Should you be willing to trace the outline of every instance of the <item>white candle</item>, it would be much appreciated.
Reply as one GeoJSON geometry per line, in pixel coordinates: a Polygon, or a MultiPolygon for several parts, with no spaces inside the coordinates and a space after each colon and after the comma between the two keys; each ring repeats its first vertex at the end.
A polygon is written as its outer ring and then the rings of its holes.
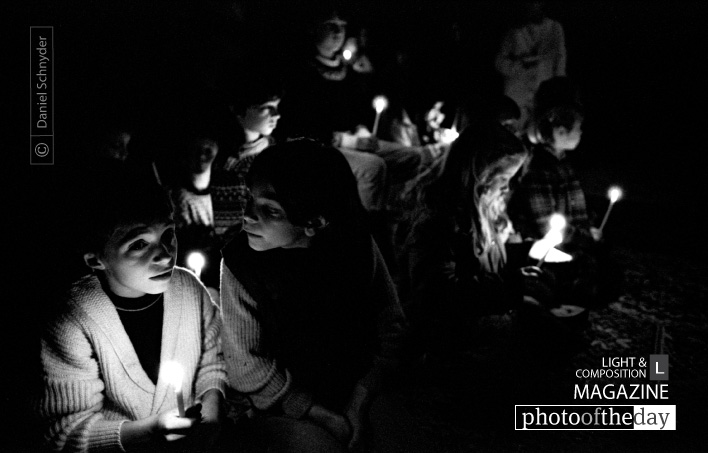
{"type": "Polygon", "coordinates": [[[377,135],[377,131],[379,123],[380,116],[383,110],[387,108],[388,104],[388,101],[386,97],[381,95],[382,96],[376,96],[373,101],[373,106],[376,112],[376,115],[372,133],[374,137],[377,135]]]}
{"type": "Polygon", "coordinates": [[[203,254],[199,252],[193,252],[188,255],[187,260],[187,266],[192,270],[193,270],[197,277],[200,278],[202,269],[205,265],[205,258],[203,254]]]}
{"type": "Polygon", "coordinates": [[[176,362],[170,361],[161,365],[161,371],[164,375],[164,377],[168,384],[173,387],[176,395],[179,414],[180,417],[185,417],[185,413],[182,389],[183,374],[184,374],[182,367],[176,362]]]}
{"type": "Polygon", "coordinates": [[[610,201],[608,208],[603,219],[599,228],[599,231],[602,232],[607,221],[612,208],[616,201],[620,199],[622,195],[622,190],[617,187],[611,187],[608,191],[608,197],[610,201]]]}
{"type": "Polygon", "coordinates": [[[538,261],[537,266],[538,267],[542,266],[551,250],[552,249],[563,242],[563,236],[562,231],[565,227],[567,223],[565,217],[560,214],[553,214],[549,220],[549,224],[550,228],[543,240],[547,242],[548,246],[542,258],[538,261]]]}

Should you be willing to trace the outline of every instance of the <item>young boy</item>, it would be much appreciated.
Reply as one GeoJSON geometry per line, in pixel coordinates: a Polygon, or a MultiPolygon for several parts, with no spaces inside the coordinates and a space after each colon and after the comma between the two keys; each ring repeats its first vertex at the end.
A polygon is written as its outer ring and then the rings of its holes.
{"type": "Polygon", "coordinates": [[[74,283],[42,335],[41,354],[42,383],[36,409],[45,424],[45,440],[52,449],[66,451],[131,451],[137,448],[158,449],[166,443],[175,447],[203,451],[214,442],[219,431],[220,409],[226,375],[218,341],[220,325],[216,308],[203,285],[189,272],[175,266],[176,250],[175,229],[170,201],[158,186],[131,177],[121,165],[95,179],[84,195],[81,206],[87,210],[82,220],[80,247],[85,263],[93,272],[74,283]],[[184,372],[180,388],[187,412],[183,417],[178,414],[176,392],[166,371],[168,362],[176,362],[184,372]]]}
{"type": "Polygon", "coordinates": [[[280,118],[279,108],[282,90],[279,84],[266,76],[253,75],[241,79],[237,85],[232,107],[236,122],[236,139],[231,151],[220,156],[214,164],[211,188],[215,230],[222,244],[227,242],[233,231],[238,229],[243,217],[243,213],[248,194],[245,178],[256,155],[275,142],[272,136],[280,118]]]}

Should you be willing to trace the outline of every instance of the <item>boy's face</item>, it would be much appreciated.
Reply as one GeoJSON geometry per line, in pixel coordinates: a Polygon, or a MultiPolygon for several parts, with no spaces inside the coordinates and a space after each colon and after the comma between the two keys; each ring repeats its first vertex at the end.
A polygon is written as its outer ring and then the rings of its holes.
{"type": "Polygon", "coordinates": [[[261,136],[269,136],[277,126],[277,123],[280,116],[278,109],[280,99],[266,102],[262,104],[258,105],[249,106],[243,115],[238,116],[239,122],[245,131],[259,134],[261,136]]]}
{"type": "Polygon", "coordinates": [[[169,220],[162,223],[156,223],[149,225],[140,223],[118,228],[113,234],[100,255],[90,254],[84,256],[90,267],[103,271],[110,289],[118,296],[135,298],[148,294],[158,294],[167,291],[175,261],[177,246],[174,223],[169,220]]]}
{"type": "Polygon", "coordinates": [[[579,145],[582,135],[582,123],[578,120],[570,131],[563,127],[560,127],[553,130],[554,146],[556,149],[563,150],[574,150],[579,145]]]}
{"type": "Polygon", "coordinates": [[[347,26],[347,22],[335,16],[319,25],[316,31],[316,46],[320,54],[326,57],[331,58],[343,45],[345,41],[347,26]]]}
{"type": "Polygon", "coordinates": [[[305,231],[305,228],[294,225],[289,221],[283,208],[276,198],[275,191],[270,183],[257,177],[250,189],[252,198],[248,202],[244,216],[243,229],[247,234],[249,246],[255,251],[263,251],[278,248],[286,248],[309,247],[311,238],[305,231]]]}

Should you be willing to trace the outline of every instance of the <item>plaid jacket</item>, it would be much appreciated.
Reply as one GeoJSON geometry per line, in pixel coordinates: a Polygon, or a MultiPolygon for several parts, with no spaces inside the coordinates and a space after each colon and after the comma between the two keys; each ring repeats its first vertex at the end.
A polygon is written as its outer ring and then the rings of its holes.
{"type": "Polygon", "coordinates": [[[557,213],[564,215],[568,223],[566,230],[567,234],[577,238],[590,236],[589,229],[590,225],[587,212],[584,193],[576,175],[567,159],[559,159],[542,146],[537,146],[533,151],[530,163],[514,191],[509,204],[508,211],[516,229],[526,238],[540,239],[548,232],[548,220],[552,214],[557,213]]]}

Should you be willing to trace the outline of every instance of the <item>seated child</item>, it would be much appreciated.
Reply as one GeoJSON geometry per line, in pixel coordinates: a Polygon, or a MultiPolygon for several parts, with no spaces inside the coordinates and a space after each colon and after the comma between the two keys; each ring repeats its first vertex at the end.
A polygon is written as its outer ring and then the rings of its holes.
{"type": "Polygon", "coordinates": [[[234,146],[222,153],[214,164],[215,169],[212,184],[212,196],[214,207],[216,233],[224,244],[240,226],[247,198],[246,175],[256,155],[275,142],[271,135],[277,126],[280,115],[279,108],[282,90],[278,83],[266,77],[254,75],[240,79],[234,96],[233,111],[236,116],[236,138],[234,146]]]}
{"type": "Polygon", "coordinates": [[[338,151],[308,139],[300,139],[266,149],[254,161],[247,178],[251,197],[245,213],[243,231],[223,249],[221,300],[222,338],[231,388],[248,396],[258,413],[255,444],[266,445],[276,451],[343,451],[357,446],[364,435],[365,422],[372,399],[395,363],[405,321],[390,277],[378,248],[367,231],[363,208],[357,195],[356,182],[344,158],[338,151]]]}
{"type": "Polygon", "coordinates": [[[218,341],[220,324],[216,308],[203,285],[190,272],[175,266],[176,250],[175,229],[169,199],[159,187],[130,176],[123,167],[117,168],[93,181],[82,202],[86,210],[81,230],[81,250],[85,263],[94,272],[75,282],[44,331],[41,341],[41,386],[36,409],[46,426],[45,440],[52,449],[66,451],[132,451],[137,448],[155,449],[166,446],[203,451],[214,441],[218,431],[222,393],[227,379],[218,341]],[[187,413],[180,417],[175,391],[164,371],[168,362],[176,362],[183,369],[182,390],[187,413]]]}
{"type": "Polygon", "coordinates": [[[545,296],[545,287],[542,283],[543,272],[535,267],[509,266],[505,244],[513,229],[506,212],[505,197],[511,179],[522,166],[528,154],[521,142],[509,131],[495,121],[488,121],[471,124],[453,144],[442,175],[422,192],[420,205],[411,215],[412,219],[403,254],[407,280],[402,287],[409,317],[419,341],[429,342],[431,316],[452,310],[461,320],[487,314],[500,314],[519,306],[524,300],[537,304],[545,296]]]}

